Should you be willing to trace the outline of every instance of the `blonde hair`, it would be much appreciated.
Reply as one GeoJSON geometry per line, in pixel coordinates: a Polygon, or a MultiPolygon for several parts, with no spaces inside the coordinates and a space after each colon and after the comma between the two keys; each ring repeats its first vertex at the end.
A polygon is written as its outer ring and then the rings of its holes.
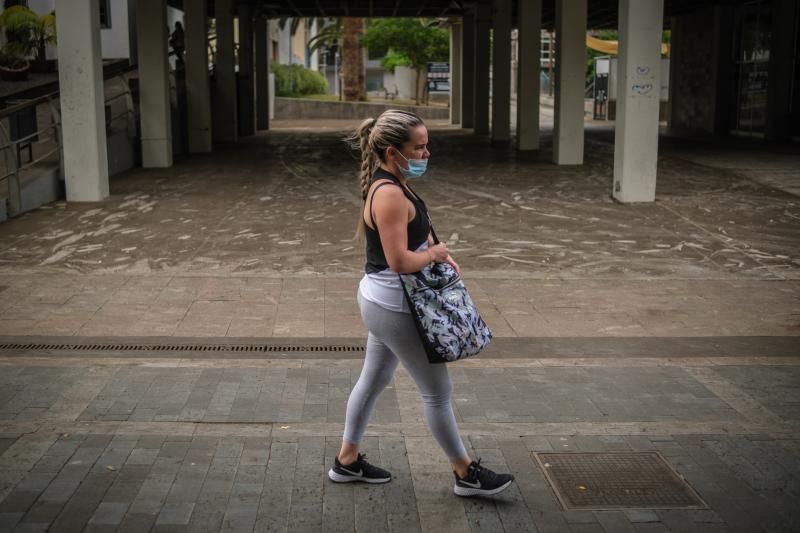
{"type": "Polygon", "coordinates": [[[365,231],[365,226],[363,218],[363,208],[366,203],[372,175],[379,166],[381,161],[385,161],[386,149],[391,146],[399,150],[410,138],[410,130],[424,124],[421,118],[410,112],[390,109],[383,112],[377,119],[369,118],[363,121],[354,133],[346,139],[353,149],[358,149],[361,153],[361,166],[359,174],[359,180],[362,203],[362,208],[359,215],[358,235],[363,238],[365,231]]]}

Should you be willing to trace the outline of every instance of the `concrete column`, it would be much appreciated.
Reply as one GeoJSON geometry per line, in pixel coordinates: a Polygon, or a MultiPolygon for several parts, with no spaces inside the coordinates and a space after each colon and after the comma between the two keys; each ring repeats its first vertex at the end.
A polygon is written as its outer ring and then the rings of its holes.
{"type": "Polygon", "coordinates": [[[613,197],[622,202],[651,202],[655,199],[659,117],[661,37],[663,28],[664,0],[619,0],[619,55],[618,64],[613,197]]]}
{"type": "Polygon", "coordinates": [[[269,104],[270,98],[269,91],[270,51],[270,40],[268,19],[262,17],[258,17],[255,23],[255,41],[256,101],[256,126],[258,130],[268,130],[270,126],[270,117],[269,104]]]}
{"type": "Polygon", "coordinates": [[[556,0],[556,50],[555,63],[556,67],[555,80],[556,84],[555,105],[553,159],[556,164],[582,164],[584,148],[584,98],[586,59],[585,40],[587,20],[587,0],[556,0]]]}
{"type": "Polygon", "coordinates": [[[539,116],[541,35],[541,0],[518,1],[518,66],[517,115],[517,132],[516,145],[518,150],[538,150],[540,146],[539,116]]]}
{"type": "Polygon", "coordinates": [[[90,0],[79,2],[72,0],[56,0],[57,17],[58,49],[61,121],[62,155],[66,188],[67,201],[100,201],[109,196],[108,164],[104,108],[103,73],[102,69],[99,12],[99,0],[90,0]]]}
{"type": "Polygon", "coordinates": [[[210,87],[208,66],[207,33],[208,26],[207,11],[207,0],[195,0],[186,4],[184,17],[185,35],[185,53],[186,87],[188,111],[188,136],[189,152],[195,153],[212,152],[211,110],[210,87]]]}
{"type": "Polygon", "coordinates": [[[461,124],[462,60],[463,33],[461,23],[459,21],[451,23],[450,28],[450,118],[451,124],[461,124]]]}
{"type": "MultiPolygon", "coordinates": [[[[715,94],[714,124],[713,128],[714,134],[728,136],[731,128],[731,107],[736,95],[733,89],[736,85],[736,66],[732,59],[734,53],[734,32],[735,8],[731,5],[715,5],[714,10],[714,44],[713,59],[715,66],[714,70],[715,94]]],[[[670,79],[674,81],[677,70],[673,67],[676,63],[675,58],[670,59],[670,79]]],[[[671,90],[669,106],[671,112],[673,104],[671,90]]],[[[672,50],[674,50],[675,40],[673,28],[672,39],[672,50]]],[[[677,84],[670,82],[670,89],[677,84]]]]}
{"type": "MultiPolygon", "coordinates": [[[[776,141],[789,141],[791,136],[791,128],[792,72],[791,64],[798,59],[794,58],[796,38],[795,14],[797,0],[771,0],[771,34],[770,55],[768,71],[765,135],[766,139],[776,141]]],[[[796,85],[800,80],[794,80],[796,85]]]]}
{"type": "Polygon", "coordinates": [[[217,37],[215,95],[216,112],[219,119],[219,131],[215,133],[215,138],[224,142],[235,142],[238,137],[236,75],[235,70],[233,12],[234,14],[234,0],[215,0],[215,13],[217,37]]]}
{"type": "Polygon", "coordinates": [[[483,135],[489,134],[489,95],[490,87],[489,83],[490,65],[490,41],[491,3],[479,3],[476,8],[475,41],[475,81],[474,96],[475,100],[474,123],[474,130],[476,134],[483,135]]]}
{"type": "Polygon", "coordinates": [[[462,128],[474,128],[475,94],[475,16],[471,13],[463,15],[462,22],[462,35],[463,39],[462,54],[462,66],[461,121],[462,128]]]}
{"type": "Polygon", "coordinates": [[[143,168],[160,168],[172,166],[172,142],[168,50],[168,25],[166,7],[166,0],[136,0],[137,20],[138,62],[142,164],[143,168]]]}
{"type": "Polygon", "coordinates": [[[510,109],[511,87],[511,37],[512,5],[511,0],[494,0],[493,26],[492,91],[492,118],[491,141],[501,143],[510,141],[510,109]]]}
{"type": "Polygon", "coordinates": [[[138,50],[136,24],[136,9],[135,2],[129,0],[127,3],[128,27],[129,59],[130,63],[133,64],[138,63],[138,57],[137,52],[138,50]]]}
{"type": "Polygon", "coordinates": [[[253,9],[251,4],[242,4],[238,6],[239,20],[239,69],[238,73],[239,93],[239,133],[243,136],[251,136],[255,134],[255,97],[254,74],[253,25],[253,9]]]}

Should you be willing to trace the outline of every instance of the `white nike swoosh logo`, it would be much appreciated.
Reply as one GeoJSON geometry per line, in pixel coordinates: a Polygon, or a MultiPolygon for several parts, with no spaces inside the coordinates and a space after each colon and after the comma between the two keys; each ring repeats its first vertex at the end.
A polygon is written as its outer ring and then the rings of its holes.
{"type": "Polygon", "coordinates": [[[340,467],[341,469],[350,474],[356,476],[362,476],[363,474],[363,470],[359,470],[358,472],[354,472],[343,467],[340,467]]]}
{"type": "Polygon", "coordinates": [[[470,483],[466,481],[462,480],[460,480],[461,483],[474,488],[481,488],[481,483],[479,479],[476,483],[470,483]]]}

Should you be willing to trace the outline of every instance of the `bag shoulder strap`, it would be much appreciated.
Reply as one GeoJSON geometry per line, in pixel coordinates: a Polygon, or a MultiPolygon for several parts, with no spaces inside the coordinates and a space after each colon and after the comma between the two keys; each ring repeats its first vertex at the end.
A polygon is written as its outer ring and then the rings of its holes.
{"type": "Polygon", "coordinates": [[[432,221],[426,205],[424,201],[407,183],[406,186],[408,190],[421,204],[425,210],[425,215],[427,216],[430,228],[431,234],[433,238],[435,244],[439,244],[440,242],[433,227],[432,221]]]}

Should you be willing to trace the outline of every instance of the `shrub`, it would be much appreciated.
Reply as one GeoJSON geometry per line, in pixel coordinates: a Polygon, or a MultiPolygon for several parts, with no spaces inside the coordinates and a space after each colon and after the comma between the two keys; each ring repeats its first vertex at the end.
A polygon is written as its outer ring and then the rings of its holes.
{"type": "Polygon", "coordinates": [[[326,94],[328,86],[326,79],[319,72],[308,69],[301,65],[289,65],[273,64],[273,71],[275,75],[276,96],[295,96],[313,94],[326,94]]]}

